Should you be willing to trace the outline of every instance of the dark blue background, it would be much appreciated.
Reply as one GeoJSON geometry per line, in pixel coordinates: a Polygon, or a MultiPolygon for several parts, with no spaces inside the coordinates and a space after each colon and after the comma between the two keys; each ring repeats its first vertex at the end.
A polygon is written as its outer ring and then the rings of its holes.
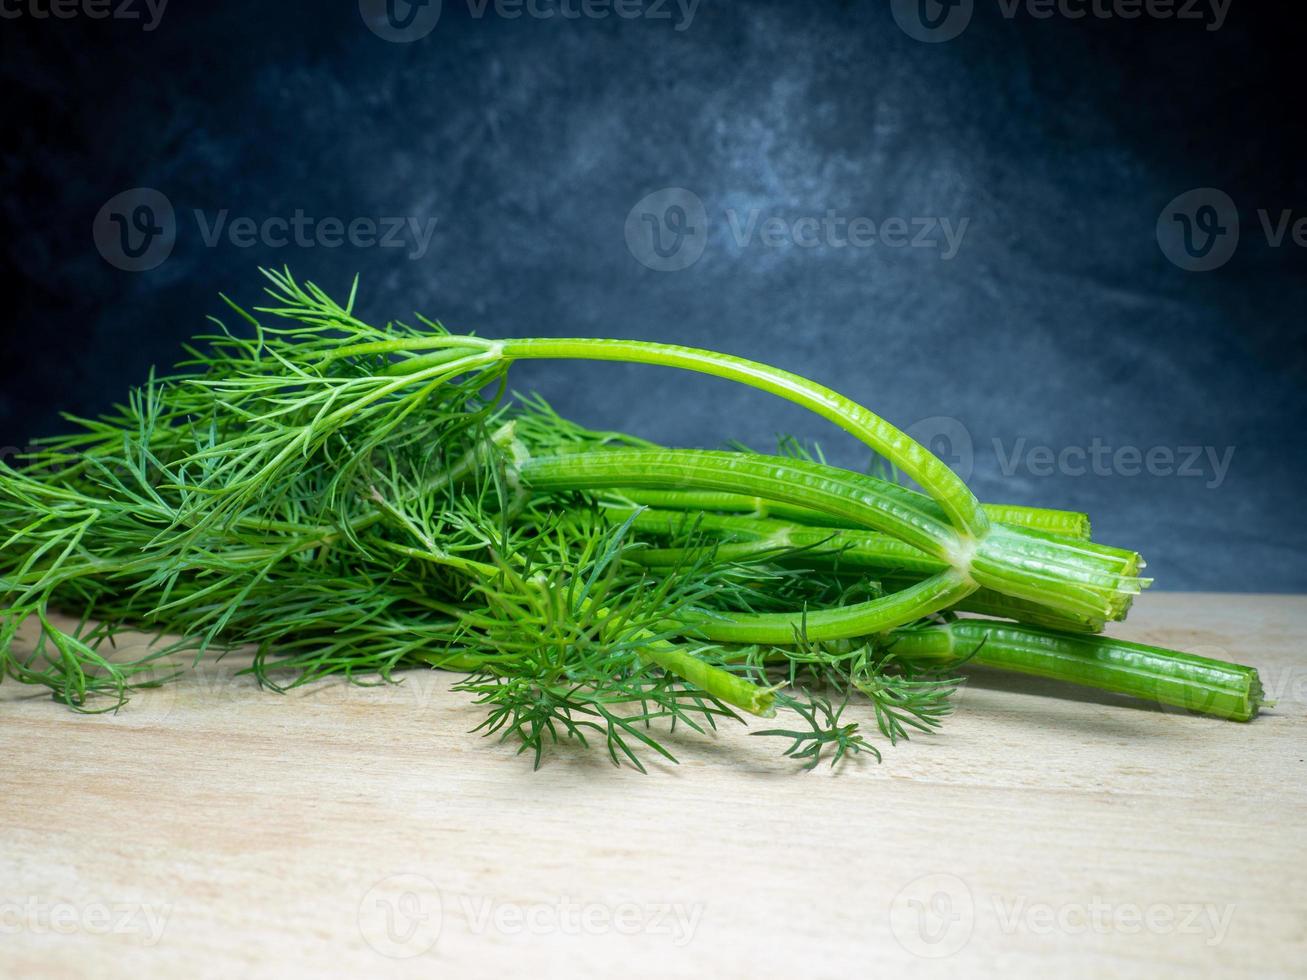
{"type": "MultiPolygon", "coordinates": [[[[256,303],[258,264],[282,264],[339,292],[361,272],[363,312],[382,320],[419,311],[485,335],[624,335],[708,346],[786,366],[832,385],[904,426],[937,415],[956,419],[974,449],[973,485],[982,498],[1088,509],[1102,538],[1144,550],[1161,588],[1307,591],[1300,503],[1305,476],[1304,249],[1266,243],[1256,209],[1307,216],[1294,28],[1236,0],[1219,32],[1194,22],[1002,18],[995,0],[979,0],[971,27],[950,43],[926,45],[903,34],[884,3],[702,1],[685,31],[668,20],[477,18],[451,0],[432,34],[412,44],[386,43],[367,29],[356,3],[174,3],[151,33],[130,21],[0,19],[5,94],[0,179],[4,261],[11,271],[0,341],[0,445],[17,446],[58,426],[57,409],[91,413],[106,406],[220,309],[217,291],[256,303]],[[191,213],[289,217],[297,207],[314,216],[436,218],[430,252],[369,248],[206,247],[191,213]],[[961,249],[951,262],[924,248],[738,245],[724,216],[729,209],[791,220],[808,215],[970,219],[961,249]],[[1209,463],[1199,477],[1004,473],[993,447],[1089,447],[1095,439],[1110,447],[1234,446],[1230,470],[1218,487],[1209,463]],[[1209,185],[1227,192],[1241,210],[1242,243],[1229,263],[1214,272],[1187,273],[1166,260],[1154,234],[1160,211],[1178,193],[1209,185]],[[170,259],[149,273],[120,272],[96,252],[91,222],[109,197],[138,185],[160,189],[178,210],[178,240],[170,259]],[[623,233],[629,211],[646,194],[671,185],[693,190],[707,209],[705,253],[683,272],[654,272],[635,259],[623,233]]],[[[821,439],[836,463],[864,466],[865,452],[818,420],[749,389],[651,368],[544,363],[519,368],[518,386],[536,388],[580,420],[686,445],[715,445],[731,437],[765,445],[778,429],[821,439]]]]}

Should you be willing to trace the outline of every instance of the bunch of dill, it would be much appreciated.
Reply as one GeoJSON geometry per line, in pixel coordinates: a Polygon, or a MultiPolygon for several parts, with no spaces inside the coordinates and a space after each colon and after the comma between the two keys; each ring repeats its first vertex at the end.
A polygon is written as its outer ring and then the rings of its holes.
{"type": "Polygon", "coordinates": [[[338,674],[361,684],[392,679],[402,668],[437,667],[465,673],[457,686],[488,709],[483,729],[517,741],[538,763],[547,745],[566,738],[601,742],[612,759],[641,767],[641,748],[672,758],[662,736],[679,724],[701,732],[724,720],[784,711],[798,726],[759,732],[787,739],[787,753],[809,764],[875,749],[841,713],[850,694],[870,698],[879,730],[892,741],[936,726],[948,709],[957,657],[920,666],[898,658],[882,636],[838,644],[808,641],[801,626],[784,647],[709,642],[695,636],[695,619],[713,613],[782,611],[854,602],[881,595],[876,580],[805,568],[803,548],[729,559],[689,521],[676,535],[681,558],[654,565],[642,558],[657,542],[635,530],[637,514],[596,493],[531,491],[516,477],[523,456],[647,445],[619,434],[591,432],[560,417],[539,399],[507,399],[504,366],[471,347],[449,349],[419,372],[394,376],[387,355],[365,349],[444,332],[438,324],[369,326],[319,290],[276,277],[275,328],[232,305],[246,323],[243,336],[224,327],[197,339],[174,374],[150,379],[102,419],[71,419],[72,434],[46,441],[17,467],[0,469],[0,670],[15,681],[47,686],[57,700],[83,711],[113,710],[137,688],[165,682],[189,661],[249,647],[257,681],[278,691],[338,674]],[[153,631],[159,638],[145,654],[124,658],[112,641],[124,629],[153,631]],[[35,642],[20,641],[23,624],[35,623],[35,642]],[[74,612],[75,626],[53,613],[74,612]]]}

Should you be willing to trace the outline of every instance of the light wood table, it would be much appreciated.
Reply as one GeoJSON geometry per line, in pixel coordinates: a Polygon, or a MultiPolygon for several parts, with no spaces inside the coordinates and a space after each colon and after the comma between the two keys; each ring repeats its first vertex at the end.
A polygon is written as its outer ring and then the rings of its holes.
{"type": "Polygon", "coordinates": [[[1118,634],[1256,664],[1278,706],[1250,725],[1215,721],[1032,680],[976,672],[943,732],[886,751],[885,761],[805,774],[777,756],[777,742],[736,733],[675,739],[681,766],[651,764],[649,775],[612,768],[599,752],[557,751],[537,773],[510,748],[466,733],[482,716],[436,672],[411,674],[401,687],[363,689],[327,683],[284,697],[258,691],[226,665],[205,666],[186,683],[141,695],[118,715],[78,716],[13,683],[0,684],[0,976],[543,976],[716,976],[721,977],[1302,975],[1307,965],[1307,656],[1307,598],[1149,594],[1118,634]]]}

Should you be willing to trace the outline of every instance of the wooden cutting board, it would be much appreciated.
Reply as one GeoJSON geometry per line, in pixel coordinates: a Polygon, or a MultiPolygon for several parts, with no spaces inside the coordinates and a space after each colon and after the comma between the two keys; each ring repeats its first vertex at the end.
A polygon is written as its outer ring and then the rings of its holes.
{"type": "Polygon", "coordinates": [[[1256,664],[1277,706],[1249,725],[1216,721],[1033,680],[976,672],[943,733],[886,750],[885,761],[805,774],[777,755],[778,743],[737,732],[673,738],[680,766],[650,761],[649,775],[613,768],[601,753],[559,749],[537,773],[509,747],[467,733],[482,717],[438,672],[409,674],[399,687],[360,688],[329,683],[280,697],[233,676],[238,661],[205,666],[184,683],[140,695],[118,715],[79,716],[14,683],[0,684],[0,976],[519,976],[916,976],[1302,975],[1307,959],[1307,598],[1158,594],[1141,601],[1118,635],[1256,664]]]}

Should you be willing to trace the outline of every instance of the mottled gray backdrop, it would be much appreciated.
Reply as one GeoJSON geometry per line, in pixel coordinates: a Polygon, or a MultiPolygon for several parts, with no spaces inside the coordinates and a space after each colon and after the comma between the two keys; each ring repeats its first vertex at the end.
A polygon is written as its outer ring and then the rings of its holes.
{"type": "MultiPolygon", "coordinates": [[[[57,409],[101,410],[221,308],[216,293],[258,301],[257,265],[283,264],[340,292],[361,272],[363,311],[381,320],[418,311],[482,333],[640,337],[708,346],[785,366],[830,384],[920,435],[965,470],[982,498],[1089,510],[1103,539],[1144,550],[1161,589],[1307,590],[1306,534],[1299,516],[1304,464],[1304,188],[1293,31],[1242,2],[1193,5],[1194,17],[1127,16],[1132,6],[1061,4],[1047,17],[1015,0],[852,2],[500,1],[281,3],[136,6],[139,17],[41,19],[29,9],[0,23],[5,137],[0,147],[1,248],[12,275],[0,344],[0,448],[58,428],[57,409]]],[[[535,363],[516,377],[580,420],[684,445],[767,444],[778,430],[821,440],[834,461],[861,468],[867,455],[828,425],[755,391],[654,368],[535,363]]]]}

